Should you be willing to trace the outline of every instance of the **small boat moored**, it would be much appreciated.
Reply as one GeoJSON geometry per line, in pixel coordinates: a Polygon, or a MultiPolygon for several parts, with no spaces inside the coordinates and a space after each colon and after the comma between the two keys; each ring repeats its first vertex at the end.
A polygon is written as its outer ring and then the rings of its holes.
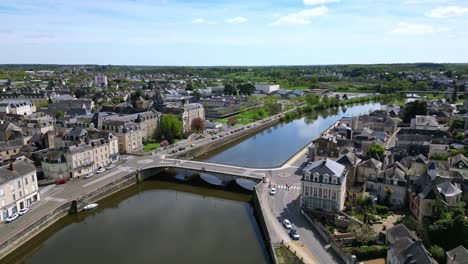
{"type": "Polygon", "coordinates": [[[82,209],[86,211],[89,210],[95,209],[97,206],[98,208],[98,204],[96,203],[92,203],[87,205],[82,209]]]}

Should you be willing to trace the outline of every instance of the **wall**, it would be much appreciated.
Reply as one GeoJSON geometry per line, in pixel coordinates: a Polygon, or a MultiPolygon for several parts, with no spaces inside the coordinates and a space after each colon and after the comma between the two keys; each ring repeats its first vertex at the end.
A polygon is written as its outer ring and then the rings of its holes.
{"type": "Polygon", "coordinates": [[[333,239],[331,235],[325,227],[319,222],[308,215],[302,209],[301,212],[314,228],[326,242],[327,243],[329,243],[331,247],[338,256],[342,259],[344,263],[348,264],[352,264],[356,262],[355,261],[352,257],[352,256],[345,253],[343,249],[339,244],[338,242],[333,239]]]}
{"type": "Polygon", "coordinates": [[[269,235],[268,227],[264,218],[257,188],[255,188],[255,190],[253,194],[254,197],[253,202],[258,222],[261,228],[265,243],[273,264],[278,264],[278,260],[275,251],[273,243],[271,242],[270,233],[269,235]]]}

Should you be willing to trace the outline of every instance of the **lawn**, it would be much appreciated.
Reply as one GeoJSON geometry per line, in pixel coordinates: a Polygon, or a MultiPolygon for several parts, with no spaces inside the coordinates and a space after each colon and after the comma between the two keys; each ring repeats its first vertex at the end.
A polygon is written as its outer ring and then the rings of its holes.
{"type": "Polygon", "coordinates": [[[160,148],[160,143],[148,143],[144,145],[144,151],[146,152],[154,150],[160,148]]]}
{"type": "MultiPolygon", "coordinates": [[[[233,116],[239,120],[237,124],[244,125],[266,118],[271,116],[271,115],[268,110],[264,107],[260,107],[255,109],[250,110],[237,114],[233,116]],[[263,113],[263,115],[259,115],[259,113],[263,113]]],[[[226,118],[217,120],[217,122],[224,124],[226,124],[228,119],[232,117],[230,117],[226,118]]]]}
{"type": "Polygon", "coordinates": [[[277,257],[278,261],[279,264],[298,264],[303,263],[302,261],[287,248],[283,245],[280,245],[282,246],[275,247],[275,253],[277,257]]]}

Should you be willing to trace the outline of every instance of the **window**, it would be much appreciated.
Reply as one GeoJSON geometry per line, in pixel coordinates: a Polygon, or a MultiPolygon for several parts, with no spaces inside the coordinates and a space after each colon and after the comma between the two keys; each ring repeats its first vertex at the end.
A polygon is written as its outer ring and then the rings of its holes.
{"type": "Polygon", "coordinates": [[[13,197],[13,200],[16,200],[16,195],[14,193],[12,197],[13,197]]]}
{"type": "Polygon", "coordinates": [[[10,184],[10,190],[13,192],[15,190],[15,186],[12,182],[12,184],[10,184]]]}
{"type": "Polygon", "coordinates": [[[33,175],[31,177],[33,183],[35,180],[35,176],[33,175]]]}
{"type": "Polygon", "coordinates": [[[316,197],[318,196],[318,190],[319,189],[315,188],[313,190],[313,196],[316,197]]]}
{"type": "Polygon", "coordinates": [[[3,196],[4,194],[4,189],[2,188],[0,188],[0,196],[3,196]]]}
{"type": "Polygon", "coordinates": [[[26,176],[24,179],[25,181],[26,186],[28,184],[28,180],[26,176]]]}
{"type": "Polygon", "coordinates": [[[18,184],[18,188],[21,188],[21,181],[18,181],[17,184],[18,184]]]}
{"type": "Polygon", "coordinates": [[[328,198],[327,194],[328,196],[328,192],[325,188],[323,191],[323,198],[326,199],[328,198]]]}
{"type": "Polygon", "coordinates": [[[332,199],[335,200],[336,200],[337,196],[337,192],[335,189],[332,193],[332,199]]]}

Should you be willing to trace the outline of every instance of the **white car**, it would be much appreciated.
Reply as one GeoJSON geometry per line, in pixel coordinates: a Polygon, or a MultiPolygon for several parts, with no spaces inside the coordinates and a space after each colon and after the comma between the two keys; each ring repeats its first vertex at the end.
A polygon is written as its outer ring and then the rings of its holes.
{"type": "Polygon", "coordinates": [[[22,216],[22,215],[26,214],[29,210],[28,208],[24,208],[18,211],[18,215],[22,216]]]}
{"type": "Polygon", "coordinates": [[[288,219],[284,219],[283,222],[284,227],[289,230],[290,229],[292,228],[292,224],[291,223],[288,219]]]}
{"type": "Polygon", "coordinates": [[[106,169],[102,167],[100,168],[95,172],[98,174],[105,172],[106,170],[106,169]]]}
{"type": "Polygon", "coordinates": [[[275,195],[276,193],[276,188],[271,188],[270,193],[270,195],[275,195]]]}
{"type": "Polygon", "coordinates": [[[11,215],[10,217],[6,218],[6,223],[10,223],[16,220],[19,216],[16,212],[15,214],[11,215]]]}
{"type": "Polygon", "coordinates": [[[111,164],[106,168],[110,170],[111,169],[115,167],[115,164],[111,164]]]}
{"type": "Polygon", "coordinates": [[[93,173],[89,173],[83,178],[86,179],[91,178],[94,174],[93,173]]]}

